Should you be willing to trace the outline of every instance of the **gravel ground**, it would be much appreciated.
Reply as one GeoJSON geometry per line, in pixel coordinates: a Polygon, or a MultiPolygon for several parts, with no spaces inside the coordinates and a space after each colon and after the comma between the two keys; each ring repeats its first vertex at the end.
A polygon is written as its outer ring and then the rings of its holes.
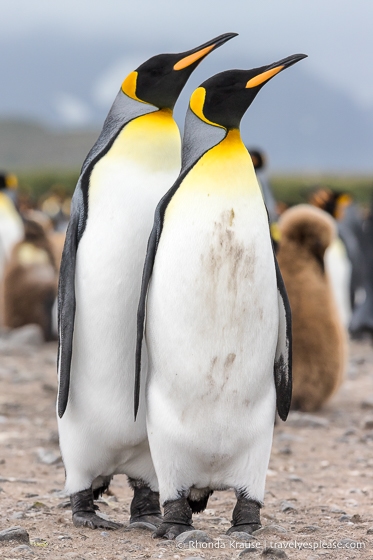
{"type": "MultiPolygon", "coordinates": [[[[324,409],[316,415],[292,413],[286,423],[279,422],[276,427],[272,454],[267,479],[265,505],[262,511],[263,528],[249,541],[241,534],[232,539],[225,536],[235,501],[233,491],[218,492],[211,496],[207,511],[194,517],[194,527],[200,531],[190,544],[152,540],[150,531],[125,528],[115,532],[74,528],[63,491],[64,471],[59,453],[55,414],[56,379],[55,366],[56,347],[55,343],[39,344],[34,340],[32,345],[4,342],[0,343],[0,489],[1,531],[17,527],[10,542],[0,532],[0,558],[65,559],[92,559],[109,560],[146,558],[187,559],[276,558],[311,560],[324,559],[373,559],[373,347],[367,342],[352,342],[350,346],[350,362],[347,377],[340,391],[324,409]]],[[[101,513],[127,525],[131,495],[125,476],[116,476],[111,487],[111,495],[105,495],[99,504],[101,513]]]]}

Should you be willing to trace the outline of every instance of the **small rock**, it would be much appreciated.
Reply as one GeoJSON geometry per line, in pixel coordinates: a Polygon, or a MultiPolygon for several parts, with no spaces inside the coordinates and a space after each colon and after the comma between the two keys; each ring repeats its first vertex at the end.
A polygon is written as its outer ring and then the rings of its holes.
{"type": "Polygon", "coordinates": [[[43,449],[45,448],[38,448],[37,450],[37,454],[38,460],[42,463],[50,465],[54,464],[61,460],[61,458],[60,454],[54,452],[54,451],[43,449]]]}
{"type": "Polygon", "coordinates": [[[196,530],[193,530],[182,533],[176,537],[175,542],[187,544],[193,542],[199,542],[203,543],[203,542],[207,543],[212,542],[212,540],[204,531],[196,530]]]}
{"type": "Polygon", "coordinates": [[[295,482],[303,482],[303,479],[298,476],[294,474],[292,474],[288,476],[288,480],[295,482]]]}
{"type": "Polygon", "coordinates": [[[290,446],[284,446],[279,449],[279,453],[283,455],[288,455],[292,454],[292,450],[291,450],[290,446]]]}
{"type": "Polygon", "coordinates": [[[344,514],[346,515],[342,515],[339,519],[340,522],[349,522],[351,521],[351,517],[352,516],[344,514]]]}
{"type": "Polygon", "coordinates": [[[306,526],[299,530],[299,532],[304,533],[312,533],[317,532],[321,530],[320,527],[319,527],[315,525],[308,525],[310,526],[306,526]]]}
{"type": "Polygon", "coordinates": [[[58,535],[58,540],[72,540],[72,537],[69,535],[60,535],[59,537],[58,535]]]}
{"type": "Polygon", "coordinates": [[[9,542],[13,541],[18,542],[30,544],[29,535],[26,530],[19,526],[14,526],[0,532],[0,542],[9,542]]]}
{"type": "Polygon", "coordinates": [[[279,559],[284,559],[288,558],[288,557],[284,551],[280,549],[272,548],[267,548],[262,552],[261,557],[268,560],[276,559],[281,558],[279,559]]]}
{"type": "Polygon", "coordinates": [[[360,515],[359,514],[355,514],[351,517],[351,521],[356,524],[362,523],[363,521],[360,515]]]}
{"type": "Polygon", "coordinates": [[[345,514],[347,513],[343,510],[339,508],[339,506],[332,504],[330,507],[330,512],[332,513],[341,514],[345,514]]]}
{"type": "MultiPolygon", "coordinates": [[[[247,554],[252,553],[258,552],[258,550],[255,546],[251,546],[246,548],[241,552],[240,553],[238,557],[240,557],[239,558],[247,554]]],[[[254,557],[257,558],[257,556],[254,557]]]]}
{"type": "Polygon", "coordinates": [[[366,417],[363,422],[363,429],[370,430],[372,430],[373,428],[373,418],[371,415],[370,417],[366,417]]]}
{"type": "Polygon", "coordinates": [[[244,532],[239,531],[235,531],[228,535],[231,538],[244,542],[248,542],[256,540],[251,534],[244,532]]]}
{"type": "Polygon", "coordinates": [[[27,508],[27,511],[32,510],[36,510],[49,509],[47,505],[41,502],[37,501],[32,504],[32,505],[27,508]]]}
{"type": "Polygon", "coordinates": [[[297,510],[296,508],[291,502],[287,501],[282,501],[280,507],[282,512],[291,512],[289,511],[296,512],[297,510]]]}
{"type": "Polygon", "coordinates": [[[48,543],[44,538],[36,537],[31,540],[31,544],[34,546],[39,547],[47,547],[48,545],[48,543]]]}
{"type": "Polygon", "coordinates": [[[33,555],[34,553],[31,547],[27,545],[21,545],[12,549],[11,548],[11,552],[18,553],[26,554],[30,554],[33,555]]]}
{"type": "Polygon", "coordinates": [[[373,397],[369,397],[361,402],[361,408],[364,409],[373,409],[373,397]]]}
{"type": "Polygon", "coordinates": [[[187,557],[183,560],[204,560],[203,558],[199,556],[200,557],[187,557]]]}
{"type": "Polygon", "coordinates": [[[15,512],[15,513],[11,515],[11,519],[24,519],[25,517],[25,516],[24,512],[15,512]]]}
{"type": "Polygon", "coordinates": [[[6,346],[17,347],[21,347],[25,345],[34,346],[41,346],[44,341],[43,332],[40,326],[35,324],[31,324],[9,331],[6,335],[5,340],[0,341],[6,344],[6,346]]]}
{"type": "Polygon", "coordinates": [[[254,532],[252,533],[255,537],[268,534],[283,534],[287,532],[287,530],[283,527],[279,525],[275,524],[269,524],[254,532]]]}
{"type": "Polygon", "coordinates": [[[104,531],[103,530],[100,534],[102,535],[100,536],[107,537],[108,537],[108,532],[104,531]]]}
{"type": "Polygon", "coordinates": [[[368,527],[367,534],[373,534],[373,526],[369,528],[368,527]]]}
{"type": "Polygon", "coordinates": [[[329,426],[329,421],[325,418],[305,413],[297,412],[290,412],[289,416],[287,420],[287,424],[291,426],[295,426],[298,428],[325,428],[329,426]]]}

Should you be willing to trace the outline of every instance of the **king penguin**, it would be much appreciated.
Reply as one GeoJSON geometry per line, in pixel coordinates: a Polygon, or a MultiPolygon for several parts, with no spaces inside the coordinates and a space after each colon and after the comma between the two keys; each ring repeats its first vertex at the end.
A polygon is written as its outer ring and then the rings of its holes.
{"type": "Polygon", "coordinates": [[[107,487],[114,474],[126,474],[134,491],[131,507],[131,522],[160,523],[160,513],[157,480],[150,454],[146,431],[144,395],[141,396],[139,419],[135,424],[133,416],[133,377],[136,340],[136,311],[140,290],[143,258],[156,204],[178,176],[181,163],[181,143],[179,131],[172,115],[174,104],[192,72],[206,55],[236,35],[228,32],[192,50],[177,54],[163,54],[151,58],[126,77],[105,122],[100,136],[85,160],[72,201],[71,215],[61,264],[59,288],[59,356],[58,363],[59,385],[57,408],[61,451],[66,473],[66,490],[70,495],[74,525],[115,529],[121,526],[96,516],[93,499],[107,487]]]}
{"type": "Polygon", "coordinates": [[[192,94],[185,124],[182,170],[176,182],[158,204],[145,262],[138,312],[138,336],[135,405],[136,414],[140,393],[141,351],[144,329],[149,358],[147,389],[147,422],[150,447],[159,483],[160,498],[164,508],[164,519],[153,536],[172,539],[181,533],[192,529],[192,513],[204,510],[212,490],[234,488],[237,499],[230,531],[252,532],[260,527],[260,508],[263,503],[265,480],[270,454],[276,407],[281,418],[286,420],[291,400],[291,314],[285,289],[273,250],[267,213],[250,156],[241,139],[239,128],[242,117],[263,85],[282,70],[303,59],[306,55],[293,55],[269,66],[248,70],[233,70],[220,73],[207,80],[192,94]]]}

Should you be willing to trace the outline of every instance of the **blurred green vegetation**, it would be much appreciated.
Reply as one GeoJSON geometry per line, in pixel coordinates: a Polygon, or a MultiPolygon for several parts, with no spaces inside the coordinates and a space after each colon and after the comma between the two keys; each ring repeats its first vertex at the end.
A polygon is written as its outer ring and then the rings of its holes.
{"type": "Polygon", "coordinates": [[[73,193],[79,176],[79,170],[60,171],[34,171],[26,172],[24,171],[17,173],[19,184],[19,193],[28,197],[35,203],[44,195],[48,192],[63,193],[70,197],[73,193]]]}
{"type": "MultiPolygon", "coordinates": [[[[306,202],[309,194],[313,189],[320,186],[350,192],[357,202],[365,206],[369,205],[373,191],[373,178],[365,176],[355,176],[343,175],[339,176],[323,175],[272,175],[270,180],[276,199],[290,205],[306,202]]],[[[18,176],[20,193],[27,195],[35,202],[49,191],[64,191],[67,195],[72,195],[79,175],[79,169],[65,171],[41,171],[20,172],[18,176]]]]}
{"type": "Polygon", "coordinates": [[[284,202],[288,205],[292,205],[307,202],[309,194],[315,189],[319,187],[329,188],[335,190],[347,192],[352,195],[355,201],[364,206],[370,205],[373,192],[373,177],[341,175],[342,176],[322,175],[285,176],[279,175],[274,175],[270,177],[270,182],[276,199],[284,202]]]}

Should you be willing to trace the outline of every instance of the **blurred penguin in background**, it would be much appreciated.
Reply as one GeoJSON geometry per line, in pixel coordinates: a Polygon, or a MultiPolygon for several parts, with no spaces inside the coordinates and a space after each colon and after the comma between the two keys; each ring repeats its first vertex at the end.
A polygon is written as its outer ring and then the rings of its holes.
{"type": "Polygon", "coordinates": [[[365,265],[362,247],[362,217],[359,209],[352,199],[351,195],[342,191],[338,191],[327,188],[318,188],[311,195],[309,202],[313,205],[327,212],[336,220],[338,235],[326,252],[326,264],[331,280],[343,322],[347,327],[350,323],[352,311],[355,307],[357,294],[364,287],[365,265]]]}
{"type": "Polygon", "coordinates": [[[4,278],[4,325],[9,328],[17,328],[27,324],[38,324],[42,328],[45,340],[48,341],[54,338],[52,330],[52,311],[57,293],[57,273],[52,249],[45,232],[39,223],[29,220],[25,220],[25,230],[24,239],[14,246],[9,262],[6,267],[4,278]]]}
{"type": "Polygon", "coordinates": [[[369,214],[363,223],[362,232],[362,251],[364,260],[365,268],[364,280],[363,285],[365,293],[365,297],[363,301],[355,306],[350,325],[350,331],[353,336],[360,336],[366,333],[373,335],[373,195],[369,214]]]}
{"type": "Polygon", "coordinates": [[[267,160],[264,152],[256,148],[247,148],[250,154],[254,168],[263,196],[264,200],[269,216],[270,224],[277,222],[278,214],[276,206],[276,201],[272,191],[268,177],[266,173],[267,160]]]}
{"type": "Polygon", "coordinates": [[[284,212],[279,221],[281,240],[277,257],[290,302],[293,319],[293,390],[292,407],[304,411],[314,411],[320,408],[340,386],[345,371],[347,354],[347,335],[339,313],[325,263],[325,254],[336,236],[336,226],[334,221],[326,212],[308,205],[298,205],[284,212]]]}
{"type": "Polygon", "coordinates": [[[17,176],[4,172],[0,172],[0,280],[3,276],[4,270],[6,263],[9,259],[13,246],[23,238],[24,229],[22,220],[15,206],[15,193],[18,185],[17,176]]]}

